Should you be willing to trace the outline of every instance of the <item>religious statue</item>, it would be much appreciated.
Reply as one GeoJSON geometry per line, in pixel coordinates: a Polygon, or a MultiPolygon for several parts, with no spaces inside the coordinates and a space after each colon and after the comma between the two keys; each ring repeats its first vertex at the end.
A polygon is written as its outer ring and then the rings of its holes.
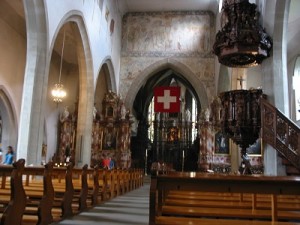
{"type": "Polygon", "coordinates": [[[127,113],[126,108],[123,102],[122,101],[120,111],[120,115],[122,120],[125,120],[126,116],[127,113]]]}
{"type": "Polygon", "coordinates": [[[189,109],[186,109],[185,112],[185,117],[186,121],[189,121],[187,122],[191,121],[191,113],[189,109]]]}
{"type": "Polygon", "coordinates": [[[212,102],[210,106],[211,106],[211,113],[212,121],[215,126],[218,126],[220,122],[221,114],[222,105],[221,102],[220,98],[217,96],[212,102]]]}
{"type": "Polygon", "coordinates": [[[156,121],[160,121],[160,112],[156,112],[158,113],[155,113],[155,119],[156,121]]]}
{"type": "Polygon", "coordinates": [[[208,108],[206,108],[205,113],[205,121],[208,122],[209,122],[210,116],[210,109],[208,108]]]}
{"type": "Polygon", "coordinates": [[[60,120],[62,123],[68,119],[70,115],[68,108],[68,106],[65,106],[64,111],[60,116],[60,120]]]}
{"type": "Polygon", "coordinates": [[[97,110],[94,104],[93,111],[93,118],[95,121],[97,114],[97,110]]]}

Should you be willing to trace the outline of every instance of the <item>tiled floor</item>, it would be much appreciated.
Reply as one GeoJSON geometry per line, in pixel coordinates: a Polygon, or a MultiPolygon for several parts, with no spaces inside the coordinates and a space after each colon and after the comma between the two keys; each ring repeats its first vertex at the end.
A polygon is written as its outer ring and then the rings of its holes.
{"type": "Polygon", "coordinates": [[[117,225],[148,225],[149,217],[149,195],[150,185],[147,181],[141,188],[137,189],[118,197],[111,200],[73,217],[59,222],[54,225],[117,225]]]}

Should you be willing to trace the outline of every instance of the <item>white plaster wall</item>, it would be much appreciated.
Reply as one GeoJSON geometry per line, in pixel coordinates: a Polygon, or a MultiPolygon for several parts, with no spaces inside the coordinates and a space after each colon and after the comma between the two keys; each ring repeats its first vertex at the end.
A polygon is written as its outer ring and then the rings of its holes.
{"type": "Polygon", "coordinates": [[[26,56],[26,40],[22,36],[0,19],[0,50],[0,86],[3,85],[6,89],[6,93],[11,101],[12,107],[15,114],[16,120],[19,125],[21,105],[22,93],[23,90],[24,72],[26,56]]]}
{"type": "Polygon", "coordinates": [[[257,67],[248,68],[246,72],[247,74],[246,85],[247,83],[247,89],[254,88],[262,87],[262,78],[263,74],[262,73],[261,66],[255,66],[257,67]]]}
{"type": "Polygon", "coordinates": [[[115,73],[116,79],[116,85],[118,88],[119,78],[119,67],[120,63],[119,58],[120,51],[121,25],[121,16],[118,10],[117,2],[114,0],[105,0],[102,9],[97,0],[86,0],[82,1],[66,0],[63,1],[59,0],[45,0],[46,4],[46,12],[48,17],[47,22],[48,20],[49,51],[54,42],[54,38],[59,29],[60,24],[64,19],[66,15],[73,14],[82,15],[87,30],[93,62],[94,81],[96,81],[97,75],[100,70],[102,62],[108,57],[111,58],[115,73]],[[112,17],[115,21],[115,29],[112,36],[110,35],[109,26],[112,17]],[[107,19],[105,17],[105,13],[106,9],[110,10],[107,19]]]}

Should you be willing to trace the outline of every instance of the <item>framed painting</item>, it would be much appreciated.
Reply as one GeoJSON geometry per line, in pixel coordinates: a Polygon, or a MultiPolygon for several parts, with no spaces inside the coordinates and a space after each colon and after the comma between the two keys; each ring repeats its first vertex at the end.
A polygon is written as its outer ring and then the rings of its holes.
{"type": "Polygon", "coordinates": [[[258,138],[254,144],[250,145],[247,149],[247,154],[250,156],[261,156],[262,154],[262,143],[261,138],[258,138]]]}
{"type": "Polygon", "coordinates": [[[217,132],[215,135],[215,154],[222,154],[229,155],[230,153],[229,141],[229,137],[225,134],[221,132],[217,132]]]}

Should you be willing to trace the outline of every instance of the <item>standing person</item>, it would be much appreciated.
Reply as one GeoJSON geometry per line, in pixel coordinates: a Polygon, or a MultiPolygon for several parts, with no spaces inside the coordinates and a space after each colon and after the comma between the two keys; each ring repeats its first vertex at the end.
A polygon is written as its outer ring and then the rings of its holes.
{"type": "Polygon", "coordinates": [[[0,162],[2,162],[3,154],[2,149],[0,149],[0,162]]]}
{"type": "Polygon", "coordinates": [[[3,164],[7,165],[11,165],[13,163],[14,159],[14,154],[12,146],[8,146],[7,148],[7,152],[5,156],[5,158],[3,164]]]}
{"type": "Polygon", "coordinates": [[[105,156],[102,162],[102,164],[103,168],[108,169],[109,169],[110,163],[110,158],[106,156],[105,156]]]}
{"type": "Polygon", "coordinates": [[[113,169],[115,165],[114,164],[114,160],[110,158],[109,157],[110,162],[109,165],[109,169],[113,169]]]}

